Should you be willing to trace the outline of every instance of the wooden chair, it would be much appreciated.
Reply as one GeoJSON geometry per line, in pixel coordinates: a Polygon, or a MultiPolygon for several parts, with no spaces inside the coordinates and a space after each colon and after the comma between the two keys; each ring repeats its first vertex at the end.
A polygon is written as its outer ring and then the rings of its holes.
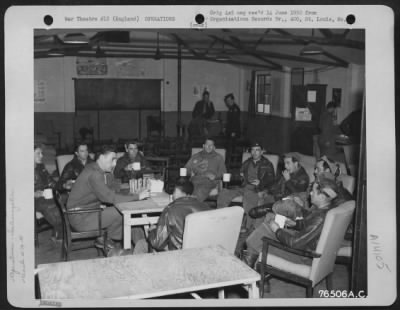
{"type": "Polygon", "coordinates": [[[294,249],[286,246],[279,242],[263,236],[263,247],[261,255],[261,262],[256,265],[260,268],[261,278],[259,289],[262,298],[264,294],[264,284],[267,283],[267,289],[269,292],[269,278],[274,277],[282,278],[307,287],[306,296],[313,297],[313,288],[324,279],[326,279],[327,290],[331,290],[331,278],[337,254],[345,233],[353,214],[355,206],[355,201],[348,201],[339,206],[328,211],[320,237],[315,251],[310,251],[294,249]],[[281,249],[293,254],[311,258],[312,262],[311,266],[304,264],[297,264],[268,253],[269,246],[273,246],[281,249]]]}
{"type": "Polygon", "coordinates": [[[243,208],[236,206],[232,207],[213,210],[198,212],[187,215],[185,219],[185,223],[183,237],[182,249],[195,248],[219,245],[223,247],[230,253],[234,254],[234,253],[238,239],[243,216],[243,208]]]}
{"type": "Polygon", "coordinates": [[[67,210],[65,205],[59,192],[55,190],[55,196],[57,204],[60,210],[63,223],[62,260],[68,261],[71,251],[90,248],[94,247],[98,250],[98,254],[100,254],[99,248],[95,247],[95,241],[87,243],[88,239],[95,239],[102,236],[104,242],[103,243],[104,245],[102,249],[104,256],[106,256],[106,249],[107,231],[104,227],[102,230],[101,213],[103,209],[99,207],[95,208],[85,209],[87,208],[76,208],[67,210]],[[77,232],[71,226],[69,220],[69,215],[76,214],[86,214],[89,213],[98,213],[98,229],[94,230],[85,231],[81,231],[77,232]],[[75,243],[80,240],[79,244],[75,243]]]}
{"type": "Polygon", "coordinates": [[[67,154],[65,155],[60,155],[56,157],[57,166],[60,177],[66,164],[72,160],[74,156],[73,154],[67,154]]]}

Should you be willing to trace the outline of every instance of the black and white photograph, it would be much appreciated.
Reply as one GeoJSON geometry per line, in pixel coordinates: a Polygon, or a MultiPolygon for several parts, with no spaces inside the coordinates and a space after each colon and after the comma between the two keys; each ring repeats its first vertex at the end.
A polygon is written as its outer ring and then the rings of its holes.
{"type": "MultiPolygon", "coordinates": [[[[388,146],[394,139],[394,118],[382,119],[373,100],[382,96],[381,89],[372,85],[381,73],[370,70],[373,60],[366,58],[367,50],[379,40],[367,35],[370,28],[362,12],[333,8],[337,13],[325,18],[319,9],[305,7],[292,9],[272,6],[188,7],[189,23],[177,23],[179,17],[159,8],[136,10],[96,8],[79,11],[67,6],[66,11],[39,9],[21,33],[31,44],[29,52],[15,50],[14,61],[6,70],[6,120],[10,125],[5,141],[10,147],[7,160],[7,195],[7,223],[8,279],[14,302],[18,285],[31,284],[29,298],[40,305],[60,307],[90,305],[141,306],[170,305],[181,302],[191,305],[278,305],[284,299],[286,306],[301,298],[306,306],[322,299],[324,305],[367,304],[381,295],[374,277],[382,277],[391,284],[396,274],[395,254],[392,245],[396,238],[394,187],[388,188],[388,202],[376,216],[371,204],[377,204],[368,176],[377,169],[388,183],[395,182],[395,172],[382,172],[375,166],[377,147],[387,148],[387,162],[394,162],[394,147],[388,146]],[[25,149],[33,149],[33,164],[24,156],[24,166],[10,168],[19,137],[30,142],[25,149]],[[29,171],[22,199],[17,180],[24,167],[29,171]],[[27,65],[23,86],[15,87],[12,83],[24,70],[27,65]],[[10,107],[20,95],[27,101],[10,107]],[[22,217],[26,225],[22,230],[17,219],[22,217]],[[371,220],[382,215],[382,224],[371,220]]],[[[394,108],[394,98],[390,94],[385,103],[389,111],[394,108]]],[[[388,71],[387,90],[393,88],[393,78],[388,71]]],[[[6,18],[6,44],[12,22],[6,18]]],[[[384,58],[393,65],[393,53],[384,58]]],[[[384,304],[391,300],[391,290],[387,294],[384,304]]]]}

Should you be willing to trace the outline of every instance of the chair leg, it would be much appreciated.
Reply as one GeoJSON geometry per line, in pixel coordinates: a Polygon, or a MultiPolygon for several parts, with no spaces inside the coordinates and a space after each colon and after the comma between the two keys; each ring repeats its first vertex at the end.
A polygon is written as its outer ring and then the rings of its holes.
{"type": "Polygon", "coordinates": [[[333,277],[333,273],[330,273],[326,278],[326,287],[328,291],[332,290],[333,285],[332,281],[333,277]]]}
{"type": "Polygon", "coordinates": [[[306,297],[308,298],[312,298],[313,296],[313,288],[310,284],[308,287],[307,285],[306,292],[306,297]]]}

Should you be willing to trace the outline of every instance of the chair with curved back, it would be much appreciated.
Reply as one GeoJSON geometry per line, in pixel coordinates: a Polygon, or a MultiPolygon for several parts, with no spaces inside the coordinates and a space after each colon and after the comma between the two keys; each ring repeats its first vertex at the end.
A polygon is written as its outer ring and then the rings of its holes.
{"type": "Polygon", "coordinates": [[[56,189],[55,194],[55,199],[60,210],[61,215],[63,224],[62,258],[63,260],[68,261],[70,256],[70,252],[77,250],[90,248],[94,247],[98,250],[98,254],[100,254],[99,248],[95,246],[95,241],[98,237],[102,237],[104,242],[103,241],[104,247],[101,249],[105,257],[106,255],[106,249],[107,231],[105,228],[101,228],[101,212],[104,210],[100,207],[92,208],[76,208],[67,210],[60,193],[56,189]],[[76,214],[87,214],[90,213],[98,213],[98,229],[86,231],[75,231],[70,224],[69,219],[69,215],[76,214]],[[88,239],[92,239],[92,242],[88,242],[87,238],[88,239]],[[79,240],[79,244],[75,242],[79,240]]]}
{"type": "Polygon", "coordinates": [[[281,243],[266,237],[262,237],[263,243],[263,247],[261,255],[261,261],[256,264],[260,269],[261,277],[260,288],[260,296],[264,297],[264,284],[267,283],[267,292],[270,288],[269,281],[270,277],[278,277],[307,287],[306,296],[313,297],[313,287],[326,278],[327,290],[331,289],[331,279],[337,254],[342,241],[353,214],[355,207],[355,201],[351,200],[344,203],[332,209],[327,212],[322,231],[315,251],[310,251],[295,249],[287,246],[281,243]],[[271,245],[287,252],[312,259],[312,264],[310,265],[291,262],[275,255],[268,254],[268,250],[271,245]]]}
{"type": "Polygon", "coordinates": [[[243,214],[243,208],[236,206],[232,207],[213,210],[197,212],[187,215],[185,219],[185,223],[183,237],[182,249],[204,247],[218,245],[222,246],[230,253],[234,254],[242,222],[243,214]]]}
{"type": "Polygon", "coordinates": [[[66,164],[72,160],[74,156],[73,154],[67,154],[65,155],[60,155],[56,157],[58,171],[60,176],[62,176],[61,175],[66,164]]]}

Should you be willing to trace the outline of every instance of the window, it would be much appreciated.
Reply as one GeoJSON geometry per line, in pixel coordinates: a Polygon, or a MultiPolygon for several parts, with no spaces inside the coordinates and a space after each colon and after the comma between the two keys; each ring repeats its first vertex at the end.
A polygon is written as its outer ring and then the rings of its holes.
{"type": "Polygon", "coordinates": [[[256,107],[256,113],[265,115],[271,113],[272,94],[271,87],[271,74],[263,72],[257,72],[255,81],[256,85],[255,89],[256,107]]]}

